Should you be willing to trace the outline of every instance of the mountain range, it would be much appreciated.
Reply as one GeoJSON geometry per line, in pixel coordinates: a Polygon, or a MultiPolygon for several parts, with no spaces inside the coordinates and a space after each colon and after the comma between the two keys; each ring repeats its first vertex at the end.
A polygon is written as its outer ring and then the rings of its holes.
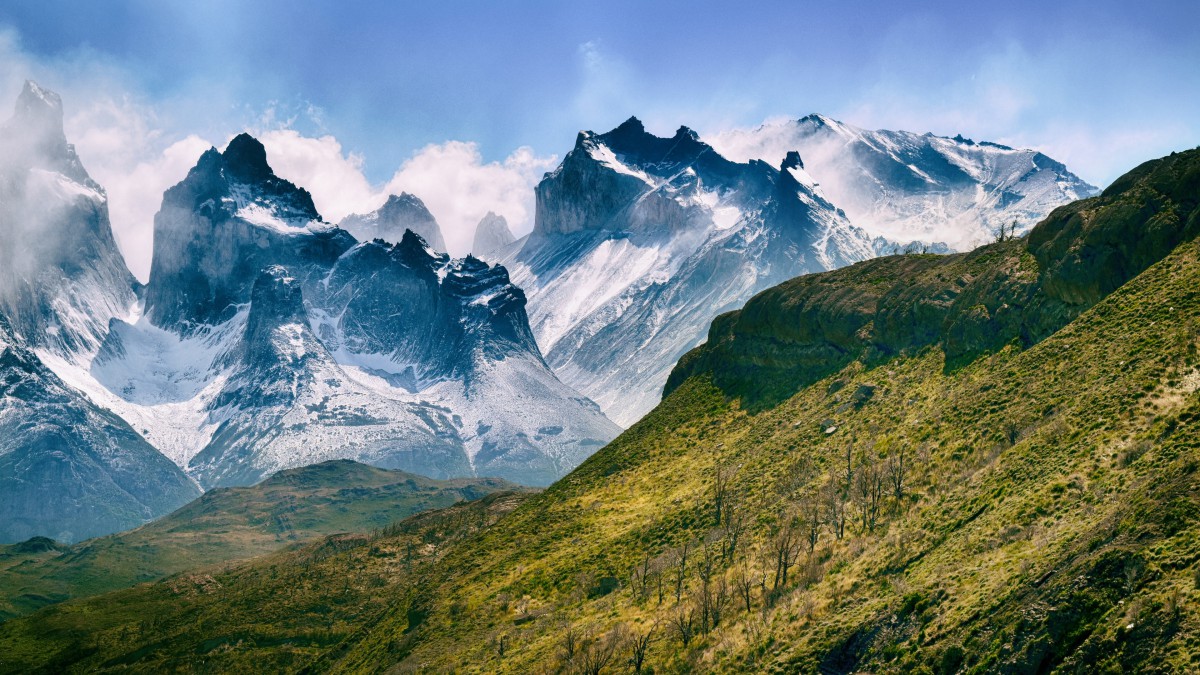
{"type": "MultiPolygon", "coordinates": [[[[38,533],[71,541],[136,525],[174,509],[211,487],[252,484],[276,471],[331,459],[350,458],[436,477],[501,475],[526,484],[547,484],[567,471],[619,432],[593,403],[560,382],[548,368],[528,327],[523,293],[501,268],[470,257],[453,261],[407,229],[396,242],[363,241],[320,218],[307,191],[273,175],[262,144],[246,134],[203,154],[184,180],[166,192],[156,222],[150,282],[142,286],[129,274],[113,238],[103,189],[90,179],[63,133],[61,100],[30,81],[0,135],[5,151],[0,235],[9,261],[2,289],[5,401],[0,416],[8,432],[0,456],[5,465],[4,539],[16,541],[38,533]]],[[[372,222],[389,224],[423,206],[402,196],[387,203],[372,222]]]]}
{"type": "MultiPolygon", "coordinates": [[[[597,402],[621,426],[630,426],[659,402],[669,372],[684,353],[702,342],[711,319],[740,306],[758,292],[796,276],[833,269],[879,255],[914,250],[949,252],[949,246],[994,239],[993,226],[1020,214],[1025,228],[1057,206],[1096,190],[1042,154],[902,132],[864,132],[819,116],[809,116],[782,131],[758,130],[753,153],[743,153],[744,162],[731,161],[684,126],[669,138],[655,137],[634,117],[608,133],[582,132],[560,166],[538,183],[534,232],[496,256],[528,294],[531,326],[548,362],[562,380],[597,402]],[[929,228],[899,222],[898,214],[928,219],[929,228]],[[770,164],[754,157],[772,157],[770,164]]],[[[722,138],[723,144],[737,150],[735,139],[722,138]]]]}
{"type": "MultiPolygon", "coordinates": [[[[4,148],[0,248],[9,262],[0,290],[9,393],[0,419],[12,432],[0,453],[11,488],[2,536],[13,541],[37,534],[72,541],[135,525],[167,512],[210,488],[254,484],[275,472],[332,459],[352,459],[438,478],[492,475],[531,485],[546,485],[564,475],[658,403],[675,363],[704,340],[710,322],[763,290],[799,275],[836,269],[907,245],[869,233],[830,198],[797,151],[786,151],[777,163],[729,161],[685,126],[668,138],[651,135],[635,117],[606,133],[581,132],[561,164],[537,185],[534,230],[516,241],[503,217],[489,213],[477,227],[472,256],[450,259],[437,220],[416,195],[391,195],[379,210],[328,224],[305,189],[275,175],[262,144],[245,133],[203,154],[181,182],[167,190],[155,218],[152,269],[144,286],[130,275],[112,237],[105,193],[88,175],[64,134],[61,100],[30,81],[0,134],[4,148]]],[[[900,134],[931,146],[959,145],[962,156],[1005,154],[1046,168],[1007,178],[1008,208],[1048,209],[1056,195],[1033,189],[1051,179],[1085,190],[1063,167],[1045,158],[995,146],[900,134]]],[[[966,197],[965,178],[946,169],[946,155],[920,150],[906,160],[966,197]]],[[[887,163],[856,144],[844,151],[855,162],[876,167],[887,163]]],[[[891,174],[887,194],[929,196],[891,174]]],[[[976,213],[996,206],[983,199],[976,213]]]]}
{"type": "Polygon", "coordinates": [[[852,222],[872,235],[893,242],[945,243],[950,250],[965,251],[994,240],[1003,231],[1019,234],[1025,232],[1060,205],[1096,194],[1098,190],[1068,170],[1065,165],[1035,150],[1019,149],[987,141],[976,142],[958,135],[952,138],[903,131],[865,130],[816,113],[796,120],[766,124],[751,130],[735,130],[714,135],[710,140],[717,149],[731,158],[779,159],[797,150],[825,194],[846,213],[852,222]]]}
{"type": "Polygon", "coordinates": [[[499,494],[410,518],[369,534],[331,536],[247,562],[206,568],[92,598],[72,601],[0,624],[0,671],[188,669],[305,671],[636,672],[1004,673],[1193,672],[1198,661],[1200,477],[1200,148],[1153,160],[1126,173],[1099,195],[1058,208],[1026,234],[953,255],[891,255],[783,282],[712,322],[708,341],[688,353],[671,373],[666,397],[656,408],[562,479],[538,494],[499,494]]]}

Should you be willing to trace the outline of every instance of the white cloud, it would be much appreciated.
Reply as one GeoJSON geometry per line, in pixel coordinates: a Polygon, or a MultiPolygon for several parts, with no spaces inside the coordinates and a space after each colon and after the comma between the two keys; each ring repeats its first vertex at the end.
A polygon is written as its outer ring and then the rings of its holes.
{"type": "Polygon", "coordinates": [[[378,197],[378,189],[372,186],[363,173],[363,158],[355,153],[345,154],[339,140],[329,134],[315,138],[302,135],[295,130],[284,128],[259,133],[258,137],[267,149],[269,163],[277,174],[312,192],[315,205],[325,219],[335,223],[352,213],[373,210],[383,202],[378,197]]]}
{"type": "Polygon", "coordinates": [[[143,281],[148,280],[153,246],[153,219],[160,207],[164,191],[181,180],[211,143],[193,134],[175,141],[158,127],[153,109],[133,103],[128,97],[102,96],[78,103],[85,105],[66,119],[68,139],[73,142],[89,173],[108,192],[110,217],[117,242],[132,272],[143,281]]]}
{"type": "Polygon", "coordinates": [[[462,255],[469,251],[477,224],[489,210],[505,217],[516,236],[522,236],[532,230],[534,214],[534,188],[544,172],[553,168],[558,160],[555,156],[539,156],[529,147],[518,148],[502,162],[484,162],[476,142],[449,141],[424,147],[407,160],[384,187],[384,195],[406,191],[422,199],[439,222],[451,254],[462,255]]]}
{"type": "Polygon", "coordinates": [[[109,196],[110,217],[118,244],[132,272],[143,281],[148,280],[153,249],[153,220],[160,207],[165,190],[182,180],[201,154],[212,145],[197,136],[191,135],[169,145],[157,154],[150,154],[129,164],[117,166],[106,163],[91,170],[91,175],[106,188],[109,196]]]}
{"type": "Polygon", "coordinates": [[[309,190],[319,211],[328,221],[337,222],[352,213],[364,213],[379,208],[390,194],[408,192],[422,199],[439,223],[451,254],[461,256],[469,252],[477,224],[489,210],[504,215],[517,237],[532,230],[534,212],[534,188],[544,172],[554,167],[557,157],[537,156],[529,147],[518,148],[503,161],[485,162],[476,143],[456,141],[428,145],[414,153],[384,185],[374,187],[364,175],[362,156],[346,152],[334,136],[327,135],[316,138],[305,136],[292,129],[280,129],[259,134],[268,152],[268,161],[277,174],[309,190]]]}

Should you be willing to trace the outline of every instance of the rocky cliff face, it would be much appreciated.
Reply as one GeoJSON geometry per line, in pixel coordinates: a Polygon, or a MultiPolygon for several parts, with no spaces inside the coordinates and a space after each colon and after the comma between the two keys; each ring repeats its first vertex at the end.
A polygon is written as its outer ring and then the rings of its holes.
{"type": "Polygon", "coordinates": [[[753,405],[774,403],[856,359],[870,360],[937,344],[945,351],[950,369],[1013,341],[1027,346],[1047,337],[1184,242],[1200,235],[1200,211],[1194,195],[1200,194],[1200,149],[1149,162],[1121,178],[1101,195],[1056,209],[1024,238],[985,246],[966,254],[894,256],[867,261],[829,274],[796,279],[752,298],[743,309],[714,320],[706,343],[682,359],[666,384],[668,393],[693,374],[710,373],[721,388],[753,405]]]}
{"type": "Polygon", "coordinates": [[[374,239],[381,239],[390,243],[400,242],[406,230],[419,234],[435,251],[443,252],[447,250],[445,242],[439,225],[421,199],[406,192],[399,195],[391,195],[380,209],[368,214],[353,214],[343,219],[339,226],[352,234],[360,241],[370,241],[374,239]]]}
{"type": "Polygon", "coordinates": [[[550,364],[563,380],[597,401],[614,420],[629,425],[656,404],[669,371],[679,357],[702,340],[708,323],[719,313],[739,306],[755,292],[799,274],[833,268],[872,256],[871,242],[825,199],[806,172],[798,155],[787,157],[778,169],[757,160],[743,165],[723,158],[685,126],[668,139],[651,135],[636,118],[603,135],[583,131],[561,165],[538,185],[535,231],[504,259],[517,284],[529,292],[532,328],[550,364]]]}
{"type": "Polygon", "coordinates": [[[155,325],[188,333],[196,327],[226,322],[248,301],[254,281],[263,268],[275,264],[286,265],[296,275],[307,275],[325,269],[357,242],[348,233],[322,222],[307,191],[275,176],[266,161],[265,148],[255,139],[243,133],[232,140],[224,153],[209,149],[182,182],[167,191],[155,220],[153,261],[146,293],[146,315],[155,325]]]}

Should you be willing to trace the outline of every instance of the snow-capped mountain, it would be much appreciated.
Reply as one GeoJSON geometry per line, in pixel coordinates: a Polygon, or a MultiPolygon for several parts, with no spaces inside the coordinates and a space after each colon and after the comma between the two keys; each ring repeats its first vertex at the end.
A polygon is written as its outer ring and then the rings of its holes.
{"type": "Polygon", "coordinates": [[[635,117],[607,133],[580,132],[573,150],[537,187],[534,231],[502,257],[516,284],[529,293],[531,325],[546,358],[562,380],[599,403],[613,421],[629,426],[657,403],[668,374],[680,356],[702,341],[714,316],[741,306],[754,293],[800,274],[834,268],[874,256],[871,240],[822,195],[795,153],[788,154],[777,168],[759,160],[739,164],[723,157],[684,126],[668,139],[650,135],[635,117]]]}
{"type": "Polygon", "coordinates": [[[99,407],[58,379],[0,318],[0,543],[11,543],[42,534],[67,543],[133,527],[179,507],[201,494],[196,484],[117,416],[99,407]]]}
{"type": "Polygon", "coordinates": [[[506,219],[502,216],[489,211],[481,220],[477,226],[474,237],[471,252],[473,256],[481,259],[490,260],[502,257],[506,249],[512,245],[516,240],[509,227],[506,219]]]}
{"type": "Polygon", "coordinates": [[[422,200],[415,196],[403,191],[400,195],[391,195],[380,209],[368,214],[353,214],[344,218],[338,226],[347,231],[360,241],[370,241],[378,238],[392,243],[400,241],[407,229],[419,235],[435,250],[445,252],[447,248],[439,225],[422,200]]]}
{"type": "Polygon", "coordinates": [[[1060,163],[1035,150],[1016,149],[999,144],[900,131],[865,130],[819,115],[810,115],[799,120],[771,123],[749,130],[733,130],[707,138],[717,150],[734,159],[758,158],[776,162],[790,151],[798,151],[827,198],[844,210],[855,225],[893,242],[943,242],[955,250],[967,250],[994,239],[1000,228],[1017,224],[1016,233],[1023,233],[1060,205],[1098,193],[1097,188],[1080,179],[1060,163]]]}
{"type": "Polygon", "coordinates": [[[348,458],[433,476],[497,475],[528,484],[547,484],[573,467],[620,430],[593,403],[559,382],[544,362],[527,324],[524,293],[509,282],[507,271],[470,257],[453,261],[408,230],[396,245],[377,240],[362,243],[321,219],[306,191],[272,174],[262,144],[243,133],[222,152],[209,149],[183,181],[166,192],[155,220],[154,259],[143,302],[126,321],[115,320],[96,358],[84,369],[58,359],[64,378],[136,426],[149,441],[207,487],[252,483],[278,470],[336,458],[348,458]]]}
{"type": "Polygon", "coordinates": [[[57,361],[88,360],[100,346],[113,316],[124,315],[135,300],[135,284],[113,240],[104,191],[90,178],[63,134],[61,101],[57,95],[27,81],[18,99],[14,116],[0,128],[0,542],[18,541],[37,534],[70,541],[135,526],[181,505],[200,494],[195,484],[120,418],[94,404],[47,369],[43,357],[57,361]]]}
{"type": "Polygon", "coordinates": [[[27,81],[18,99],[14,116],[0,127],[0,310],[29,346],[60,353],[93,353],[106,333],[109,319],[124,314],[133,303],[136,283],[118,249],[109,223],[107,198],[102,188],[90,178],[63,132],[63,109],[59,96],[27,81]]]}

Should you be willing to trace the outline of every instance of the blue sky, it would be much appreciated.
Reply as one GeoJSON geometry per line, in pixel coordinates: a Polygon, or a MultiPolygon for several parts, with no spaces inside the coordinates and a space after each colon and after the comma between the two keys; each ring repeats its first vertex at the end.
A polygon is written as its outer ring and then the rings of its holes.
{"type": "MultiPolygon", "coordinates": [[[[855,125],[967,136],[1041,148],[1093,182],[1103,185],[1138,162],[1200,143],[1200,2],[727,2],[229,2],[9,0],[0,5],[0,96],[14,97],[25,75],[59,90],[74,111],[93,110],[101,98],[134,112],[147,153],[160,153],[187,136],[217,144],[240,130],[290,130],[299,139],[335,138],[340,152],[375,190],[395,179],[398,170],[431,145],[471,141],[476,164],[506,167],[523,145],[536,161],[515,164],[529,176],[569,150],[578,129],[608,129],[635,113],[654,131],[668,134],[682,123],[706,133],[819,111],[855,125]]],[[[104,142],[81,142],[83,159],[112,182],[144,158],[125,158],[122,170],[103,155],[104,142]]],[[[87,137],[98,116],[79,113],[68,130],[87,137]]]]}

